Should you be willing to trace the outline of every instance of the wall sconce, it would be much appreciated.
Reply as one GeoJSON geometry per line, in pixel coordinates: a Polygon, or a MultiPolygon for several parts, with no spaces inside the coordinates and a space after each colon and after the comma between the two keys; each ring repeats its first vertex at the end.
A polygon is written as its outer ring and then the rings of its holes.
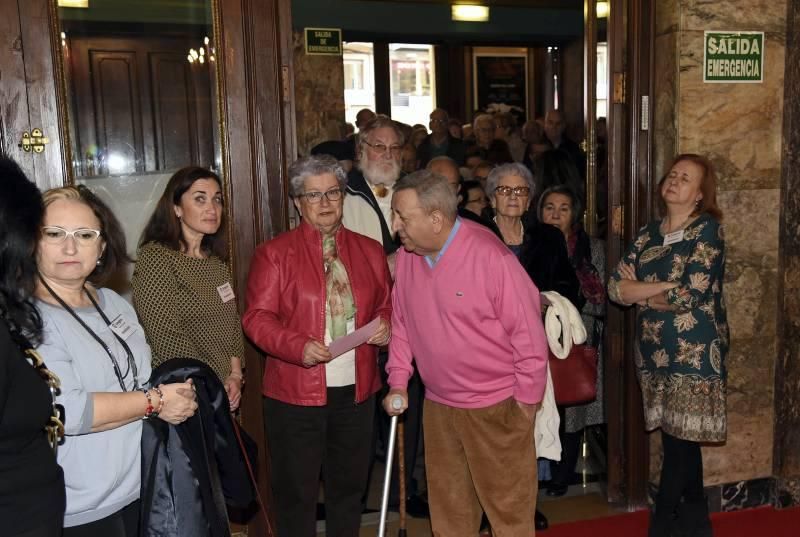
{"type": "Polygon", "coordinates": [[[607,18],[610,11],[609,2],[605,1],[600,1],[596,3],[596,15],[598,19],[607,18]]]}
{"type": "Polygon", "coordinates": [[[58,0],[58,7],[69,8],[89,8],[89,0],[58,0]]]}
{"type": "Polygon", "coordinates": [[[489,22],[489,6],[476,5],[454,4],[451,7],[451,18],[453,21],[472,22],[489,22]]]}

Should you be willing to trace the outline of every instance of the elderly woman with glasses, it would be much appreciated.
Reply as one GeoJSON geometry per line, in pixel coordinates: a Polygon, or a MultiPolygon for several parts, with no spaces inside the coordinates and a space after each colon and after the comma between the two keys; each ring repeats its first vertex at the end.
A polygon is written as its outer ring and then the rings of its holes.
{"type": "MultiPolygon", "coordinates": [[[[541,223],[535,215],[527,213],[536,190],[532,173],[521,163],[509,163],[494,168],[488,176],[486,189],[495,215],[494,219],[507,246],[515,253],[540,292],[555,291],[574,303],[579,310],[579,282],[569,260],[565,242],[557,228],[541,223]]],[[[550,465],[541,460],[539,471],[539,479],[545,481],[550,479],[550,465]]],[[[548,522],[544,514],[536,510],[536,529],[547,529],[548,522]]]]}
{"type": "Polygon", "coordinates": [[[525,234],[522,219],[529,207],[535,191],[535,187],[532,175],[525,167],[514,163],[510,163],[498,167],[492,170],[487,178],[486,191],[489,195],[491,206],[495,212],[494,221],[497,225],[507,246],[519,257],[525,234]]]}
{"type": "Polygon", "coordinates": [[[267,354],[262,390],[278,537],[311,537],[316,535],[315,513],[321,471],[324,483],[327,519],[326,528],[328,535],[357,536],[360,527],[361,499],[366,484],[370,458],[376,393],[380,386],[376,350],[389,342],[391,310],[389,269],[381,244],[342,226],[343,201],[347,177],[335,158],[322,155],[302,158],[289,167],[290,193],[303,219],[299,226],[258,247],[250,268],[243,326],[248,337],[267,354]],[[359,329],[364,334],[342,349],[331,343],[359,329]]]}

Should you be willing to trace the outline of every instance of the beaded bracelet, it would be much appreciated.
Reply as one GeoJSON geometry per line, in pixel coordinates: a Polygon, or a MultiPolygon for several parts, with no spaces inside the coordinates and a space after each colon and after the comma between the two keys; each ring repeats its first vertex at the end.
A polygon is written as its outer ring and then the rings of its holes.
{"type": "Polygon", "coordinates": [[[150,389],[155,391],[159,396],[159,404],[157,409],[151,415],[155,417],[161,414],[165,403],[165,397],[160,387],[154,387],[150,389]]]}
{"type": "Polygon", "coordinates": [[[153,415],[154,409],[152,402],[150,391],[146,388],[141,388],[140,390],[145,396],[147,401],[147,405],[144,414],[143,419],[148,419],[153,415]]]}

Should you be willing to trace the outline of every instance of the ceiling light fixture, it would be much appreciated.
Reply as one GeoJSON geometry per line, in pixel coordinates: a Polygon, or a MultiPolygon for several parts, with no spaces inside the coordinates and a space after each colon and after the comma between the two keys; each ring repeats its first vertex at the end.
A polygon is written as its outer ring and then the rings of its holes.
{"type": "Polygon", "coordinates": [[[489,7],[480,5],[453,4],[451,7],[451,17],[453,21],[472,22],[489,22],[489,7]]]}
{"type": "Polygon", "coordinates": [[[89,8],[89,0],[58,0],[58,6],[65,8],[89,8]]]}

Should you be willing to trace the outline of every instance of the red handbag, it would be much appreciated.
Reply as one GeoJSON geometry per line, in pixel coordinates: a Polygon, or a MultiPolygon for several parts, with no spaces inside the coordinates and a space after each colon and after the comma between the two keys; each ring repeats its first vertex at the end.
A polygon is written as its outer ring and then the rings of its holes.
{"type": "Polygon", "coordinates": [[[567,358],[563,359],[558,358],[550,351],[549,356],[549,365],[556,404],[560,406],[570,406],[584,404],[594,401],[597,396],[597,348],[586,344],[573,345],[567,358]]]}

